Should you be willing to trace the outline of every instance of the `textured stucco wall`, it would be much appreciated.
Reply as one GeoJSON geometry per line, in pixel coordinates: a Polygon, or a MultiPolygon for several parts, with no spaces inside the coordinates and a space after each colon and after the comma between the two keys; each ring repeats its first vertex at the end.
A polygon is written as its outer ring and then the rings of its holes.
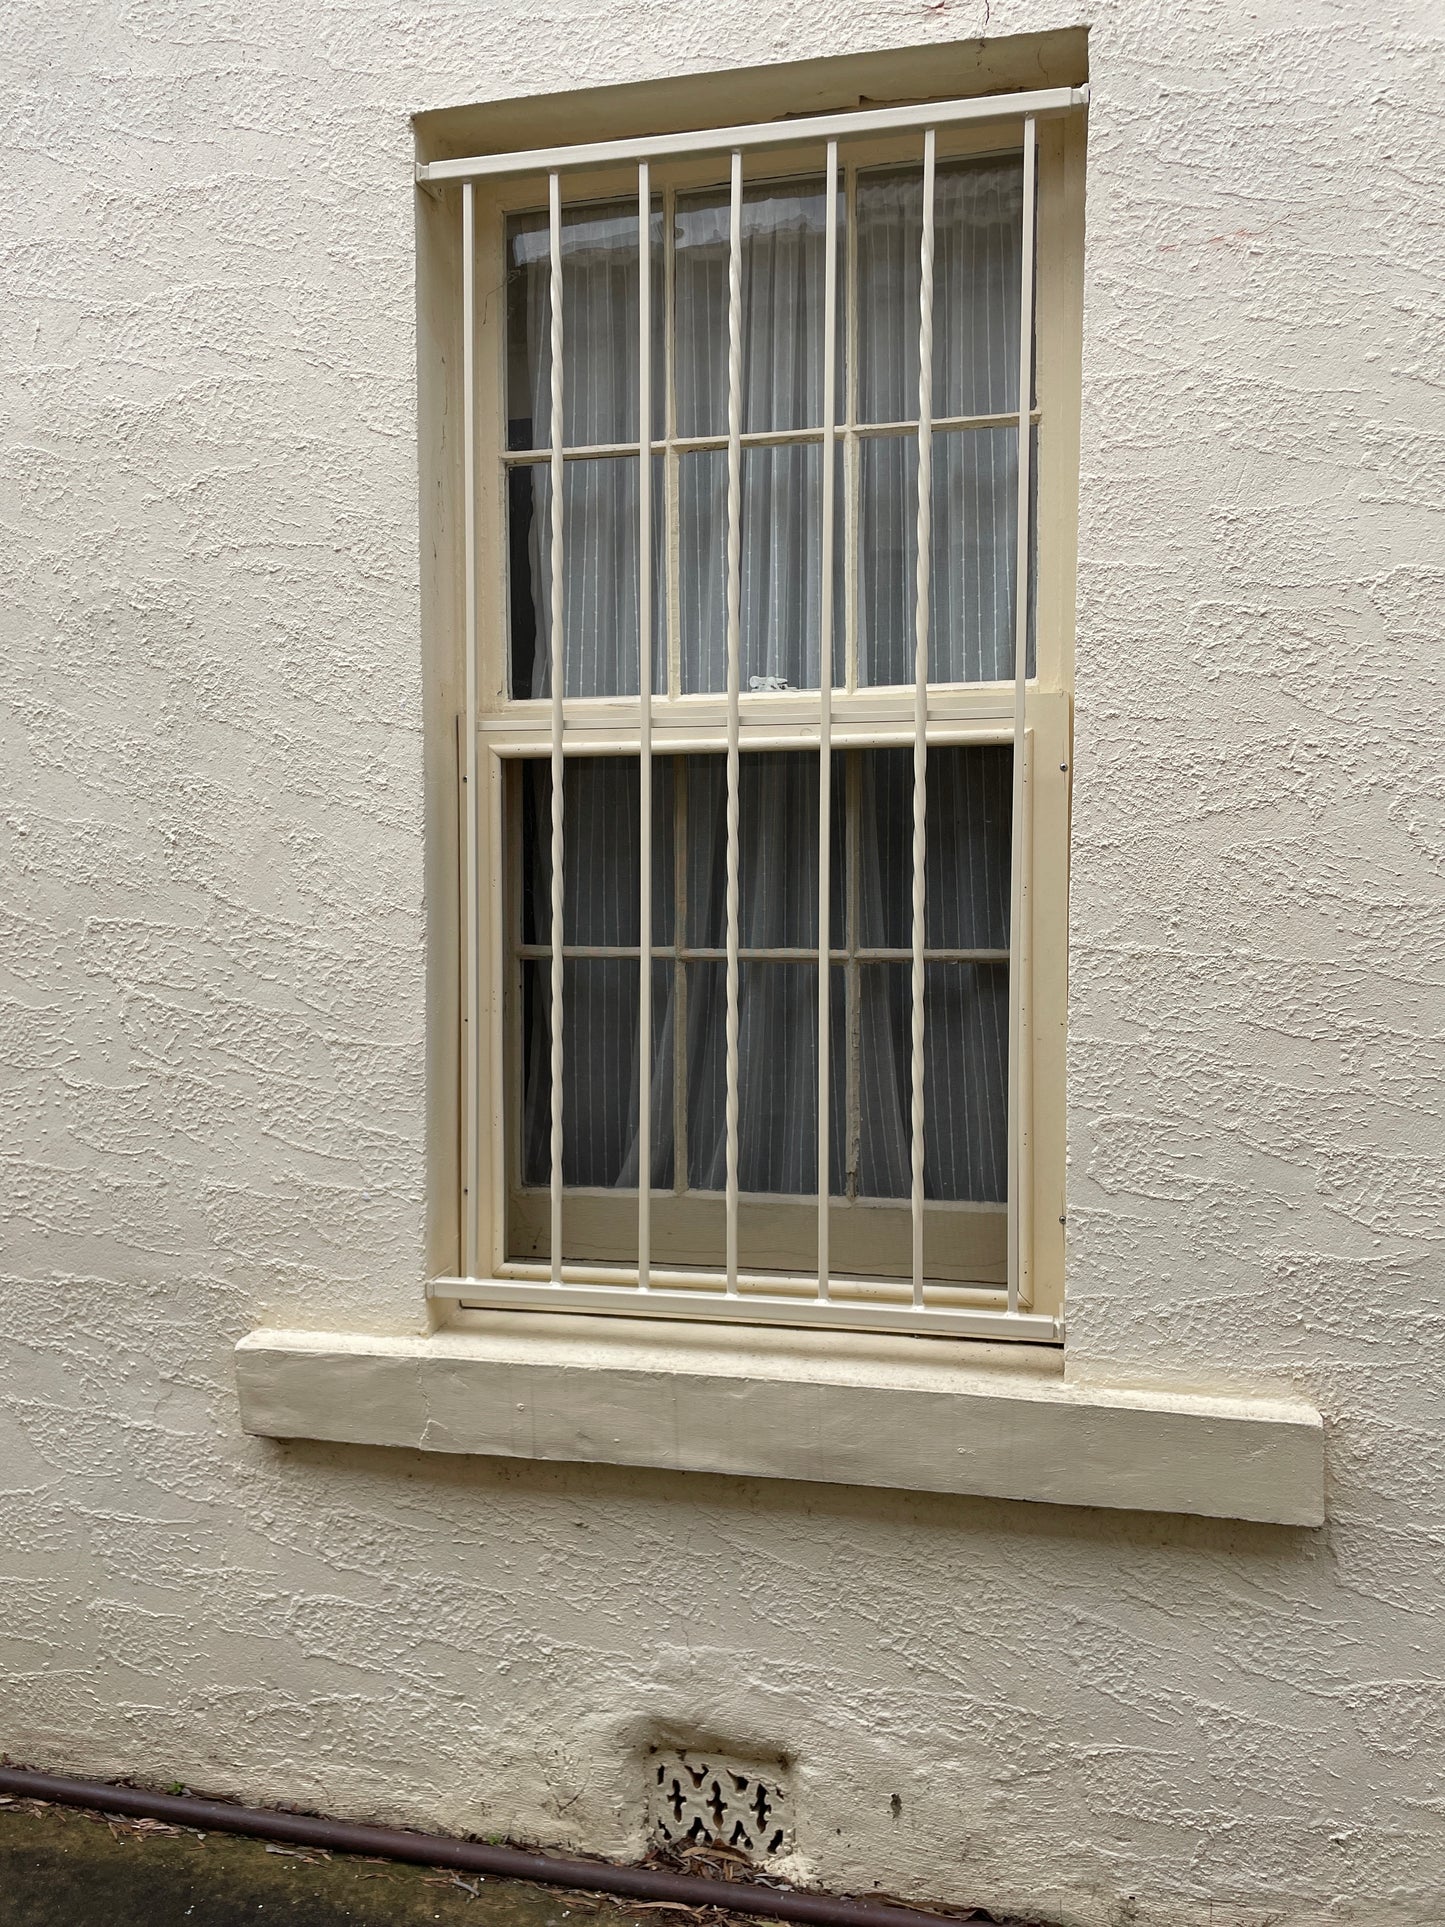
{"type": "MultiPolygon", "coordinates": [[[[1427,117],[1445,51],[1435,4],[1096,0],[1093,27],[1073,925],[1069,1371],[1122,1380],[1291,1389],[1320,1400],[1330,1421],[1331,1525],[1322,1533],[892,1494],[249,1441],[238,1434],[229,1347],[257,1322],[416,1329],[424,1237],[421,772],[410,112],[472,99],[969,35],[984,19],[969,0],[580,0],[84,7],[12,0],[0,17],[0,331],[4,408],[0,453],[0,1180],[4,1200],[0,1447],[0,1748],[37,1765],[182,1779],[254,1798],[627,1852],[642,1818],[635,1750],[657,1735],[699,1733],[795,1758],[800,1852],[819,1881],[1021,1906],[1079,1923],[1439,1922],[1445,1910],[1441,1344],[1441,708],[1445,149],[1427,117]]],[[[991,34],[1079,24],[1068,0],[991,0],[991,34]]]]}

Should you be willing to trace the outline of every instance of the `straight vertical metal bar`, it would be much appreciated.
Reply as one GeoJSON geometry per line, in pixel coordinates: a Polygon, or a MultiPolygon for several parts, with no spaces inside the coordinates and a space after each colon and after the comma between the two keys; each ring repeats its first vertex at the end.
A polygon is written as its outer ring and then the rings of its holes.
{"type": "Polygon", "coordinates": [[[681,620],[680,456],[675,445],[677,432],[676,377],[676,194],[673,186],[665,184],[662,191],[663,215],[664,493],[665,616],[667,661],[666,697],[673,701],[682,693],[681,620]]]}
{"type": "Polygon", "coordinates": [[[688,968],[684,958],[689,932],[688,884],[689,870],[689,834],[688,757],[680,755],[672,757],[673,785],[674,943],[673,987],[673,1135],[674,1193],[681,1196],[689,1187],[687,1051],[688,1031],[688,968]]]}
{"type": "Polygon", "coordinates": [[[652,940],[652,560],[651,227],[650,168],[645,160],[638,167],[639,271],[638,320],[639,353],[638,378],[639,495],[638,536],[639,610],[639,996],[638,1019],[638,1284],[645,1291],[649,1286],[651,1210],[652,940]]]}
{"type": "Polygon", "coordinates": [[[1029,1119],[1031,1004],[1028,985],[1029,860],[1026,715],[1031,557],[1030,520],[1036,134],[1036,122],[1030,117],[1024,122],[1019,361],[1014,664],[1014,695],[1010,919],[1010,1019],[1008,1101],[1008,1309],[1013,1313],[1030,1300],[1031,1194],[1031,1135],[1029,1119]]]}
{"type": "Polygon", "coordinates": [[[564,628],[564,497],[563,290],[560,179],[556,171],[549,175],[550,274],[551,590],[550,737],[551,759],[550,1186],[550,1257],[552,1282],[562,1282],[564,905],[564,766],[563,742],[565,673],[564,628]]]}
{"type": "Polygon", "coordinates": [[[465,182],[462,191],[462,362],[464,610],[464,712],[462,720],[462,951],[465,961],[462,1072],[462,1187],[461,1262],[465,1278],[477,1274],[478,1242],[480,994],[478,888],[479,884],[478,819],[477,676],[478,671],[476,525],[477,508],[475,386],[475,213],[473,184],[465,182]]]}
{"type": "Polygon", "coordinates": [[[740,1088],[739,1041],[740,794],[739,711],[741,668],[741,535],[742,315],[742,154],[734,150],[731,161],[728,308],[726,668],[727,686],[726,837],[725,1129],[726,1133],[725,1252],[727,1293],[737,1293],[740,1088]]]}
{"type": "Polygon", "coordinates": [[[823,290],[821,552],[819,670],[818,950],[817,1137],[818,1226],[817,1235],[818,1295],[825,1302],[829,1296],[830,1244],[830,1152],[831,820],[831,726],[834,539],[835,533],[837,232],[838,145],[828,142],[825,181],[825,258],[823,290]]]}
{"type": "Polygon", "coordinates": [[[932,496],[932,455],[935,131],[929,127],[924,136],[920,262],[917,542],[915,609],[915,652],[911,971],[911,1206],[913,1303],[923,1306],[925,1105],[924,1054],[926,803],[932,496]]]}
{"type": "Polygon", "coordinates": [[[862,1114],[862,990],[860,956],[862,919],[862,793],[864,752],[852,747],[844,752],[845,798],[845,1120],[846,1142],[844,1192],[850,1203],[860,1194],[862,1114]]]}
{"type": "MultiPolygon", "coordinates": [[[[675,444],[677,429],[676,370],[676,193],[667,183],[662,190],[663,231],[664,529],[665,582],[666,698],[674,701],[681,693],[681,621],[680,460],[675,444]]],[[[672,1024],[673,1032],[673,1191],[680,1196],[689,1186],[687,1096],[688,978],[682,955],[688,936],[687,882],[688,820],[687,757],[675,756],[671,760],[673,812],[674,947],[672,1024]]]]}

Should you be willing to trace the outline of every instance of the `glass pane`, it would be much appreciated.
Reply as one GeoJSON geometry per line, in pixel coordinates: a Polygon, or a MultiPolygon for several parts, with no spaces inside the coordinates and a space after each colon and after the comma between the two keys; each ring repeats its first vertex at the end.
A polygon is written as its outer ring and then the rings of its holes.
{"type": "MultiPolygon", "coordinates": [[[[564,438],[568,447],[637,440],[638,310],[638,211],[636,199],[563,208],[564,438]]],[[[551,444],[550,235],[546,209],[511,216],[507,223],[507,446],[511,449],[543,448],[551,444]]],[[[652,221],[652,278],[654,435],[663,433],[663,224],[659,202],[652,221]]]]}
{"type": "MultiPolygon", "coordinates": [[[[635,457],[570,460],[565,467],[563,555],[564,638],[567,697],[637,695],[639,627],[637,545],[639,503],[635,457]]],[[[551,474],[545,463],[514,466],[509,473],[509,556],[512,695],[521,698],[551,695],[551,474]]],[[[665,522],[662,502],[663,460],[653,459],[653,689],[660,694],[667,689],[664,572],[665,522]]]]}
{"type": "MultiPolygon", "coordinates": [[[[744,948],[797,948],[817,945],[818,758],[810,752],[753,752],[739,758],[739,941],[744,948]]],[[[722,755],[688,758],[688,942],[691,947],[718,948],[726,943],[726,763],[722,755]]],[[[841,940],[844,817],[843,758],[833,757],[832,874],[830,892],[835,930],[841,940]]]]}
{"type": "MultiPolygon", "coordinates": [[[[928,948],[1007,950],[1011,867],[1012,750],[1009,746],[931,746],[927,759],[926,794],[925,942],[928,948]]],[[[909,948],[912,940],[912,861],[913,759],[911,749],[872,751],[861,757],[858,861],[859,943],[862,948],[909,948]]]]}
{"type": "MultiPolygon", "coordinates": [[[[1002,1203],[1007,1197],[1007,1139],[1008,969],[1001,964],[929,964],[925,972],[925,1131],[924,1188],[927,1199],[1002,1203]]],[[[860,1150],[857,1184],[858,1195],[905,1198],[911,1190],[911,1010],[909,964],[863,965],[860,970],[860,1150]]]]}
{"type": "Polygon", "coordinates": [[[848,1029],[847,977],[843,967],[835,964],[830,970],[829,1011],[829,1188],[831,1196],[842,1197],[847,1191],[848,1128],[848,1029]]]}
{"type": "MultiPolygon", "coordinates": [[[[740,683],[743,693],[818,688],[821,611],[822,449],[814,445],[745,448],[742,452],[742,531],[740,629],[740,683]]],[[[685,452],[679,459],[682,686],[685,693],[723,693],[727,688],[726,625],[727,459],[725,450],[685,452]]],[[[835,686],[845,679],[843,453],[840,445],[836,454],[834,566],[833,674],[835,686]]]]}
{"type": "MultiPolygon", "coordinates": [[[[629,960],[569,959],[564,966],[563,1176],[565,1185],[637,1188],[638,964],[629,960]]],[[[544,1187],[550,1183],[550,963],[523,963],[522,1126],[522,1171],[525,1184],[544,1187]]],[[[664,964],[653,964],[652,1182],[665,1188],[672,1185],[672,971],[664,964]]]]}
{"type": "MultiPolygon", "coordinates": [[[[934,437],[929,642],[930,682],[1012,681],[1014,673],[1014,588],[1016,572],[1017,430],[1003,428],[944,432],[934,437]]],[[[866,686],[913,683],[916,594],[918,449],[913,437],[867,438],[860,443],[859,681],[866,686]]],[[[1031,580],[1029,673],[1033,672],[1033,600],[1031,580]]]]}
{"type": "Polygon", "coordinates": [[[1003,1203],[1007,1196],[1008,967],[1000,964],[929,964],[925,972],[925,1195],[931,1198],[1003,1203]]]}
{"type": "Polygon", "coordinates": [[[910,1193],[909,967],[905,965],[867,965],[857,969],[857,1068],[858,1101],[856,1163],[851,1185],[856,1195],[878,1197],[907,1197],[910,1193]]]}
{"type": "MultiPolygon", "coordinates": [[[[742,565],[740,639],[740,681],[742,690],[818,687],[821,604],[821,500],[822,448],[816,445],[749,448],[742,455],[742,565]]],[[[841,542],[841,515],[835,541],[841,542]]]]}
{"type": "Polygon", "coordinates": [[[720,693],[726,690],[726,455],[720,451],[684,453],[678,460],[678,482],[681,687],[684,693],[720,693]]]}
{"type": "MultiPolygon", "coordinates": [[[[639,882],[639,763],[631,757],[567,757],[564,782],[564,942],[581,945],[637,945],[638,937],[639,882]]],[[[547,760],[527,758],[519,772],[521,795],[521,941],[547,944],[550,930],[550,766],[547,760]]],[[[672,942],[674,874],[672,842],[673,759],[658,757],[653,762],[652,890],[654,943],[672,942]]]]}
{"type": "MultiPolygon", "coordinates": [[[[739,972],[739,1186],[742,1191],[799,1194],[817,1190],[817,970],[812,964],[742,963],[739,972]]],[[[691,1187],[722,1192],[726,1179],[725,1082],[726,969],[722,964],[688,965],[688,1158],[691,1187]]]]}
{"type": "MultiPolygon", "coordinates": [[[[822,178],[744,186],[742,220],[743,362],[743,432],[814,427],[821,423],[826,198],[822,178]]],[[[725,187],[677,197],[675,233],[677,431],[683,435],[721,435],[727,430],[729,191],[725,187]]],[[[838,367],[842,369],[843,327],[837,323],[838,367]]],[[[840,194],[838,224],[841,251],[843,214],[840,194]]]]}
{"type": "MultiPolygon", "coordinates": [[[[1020,159],[947,161],[937,167],[935,183],[934,410],[935,417],[1001,413],[1017,410],[1022,218],[1022,164],[1020,159]]],[[[872,423],[917,419],[922,178],[920,166],[866,172],[859,177],[857,193],[858,326],[858,418],[872,423]]]]}

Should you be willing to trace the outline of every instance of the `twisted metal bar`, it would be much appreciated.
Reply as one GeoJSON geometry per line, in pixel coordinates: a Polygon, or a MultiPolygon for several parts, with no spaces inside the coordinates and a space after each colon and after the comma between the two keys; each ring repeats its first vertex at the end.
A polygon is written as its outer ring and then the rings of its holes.
{"type": "Polygon", "coordinates": [[[830,1248],[830,1077],[831,1011],[830,903],[832,808],[831,776],[833,579],[835,535],[836,357],[838,149],[836,139],[827,145],[825,187],[825,256],[822,378],[822,511],[819,668],[818,978],[817,1083],[818,1296],[825,1302],[829,1296],[830,1248]]]}
{"type": "Polygon", "coordinates": [[[728,1294],[737,1292],[740,1080],[739,1054],[740,776],[739,743],[741,568],[742,281],[741,240],[742,192],[742,154],[737,150],[732,154],[729,253],[726,637],[727,661],[726,879],[725,1129],[726,1133],[726,1273],[728,1294]]]}
{"type": "Polygon", "coordinates": [[[651,1213],[652,841],[652,626],[651,347],[650,168],[645,160],[638,167],[639,271],[638,318],[639,350],[638,378],[639,492],[638,545],[639,628],[639,952],[638,1075],[638,1283],[645,1290],[649,1285],[651,1213]]]}
{"type": "Polygon", "coordinates": [[[932,494],[932,446],[935,130],[929,127],[924,134],[920,276],[918,454],[912,875],[911,1033],[911,1185],[913,1302],[923,1307],[925,1106],[924,1055],[926,801],[932,494]]]}
{"type": "Polygon", "coordinates": [[[564,454],[563,389],[563,297],[560,180],[556,171],[549,176],[551,408],[551,648],[550,652],[551,804],[551,930],[552,956],[550,978],[550,1257],[553,1282],[562,1282],[563,1123],[564,869],[564,761],[563,750],[565,657],[563,628],[564,454]]]}

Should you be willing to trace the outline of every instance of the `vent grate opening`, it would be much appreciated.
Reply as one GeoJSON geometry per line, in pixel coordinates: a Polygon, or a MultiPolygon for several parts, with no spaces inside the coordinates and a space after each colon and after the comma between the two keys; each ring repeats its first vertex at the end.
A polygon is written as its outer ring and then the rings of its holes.
{"type": "Polygon", "coordinates": [[[779,1858],[791,1850],[793,1839],[791,1797],[780,1770],[711,1753],[657,1749],[649,1757],[649,1831],[654,1846],[666,1849],[721,1849],[759,1863],[779,1858]]]}

